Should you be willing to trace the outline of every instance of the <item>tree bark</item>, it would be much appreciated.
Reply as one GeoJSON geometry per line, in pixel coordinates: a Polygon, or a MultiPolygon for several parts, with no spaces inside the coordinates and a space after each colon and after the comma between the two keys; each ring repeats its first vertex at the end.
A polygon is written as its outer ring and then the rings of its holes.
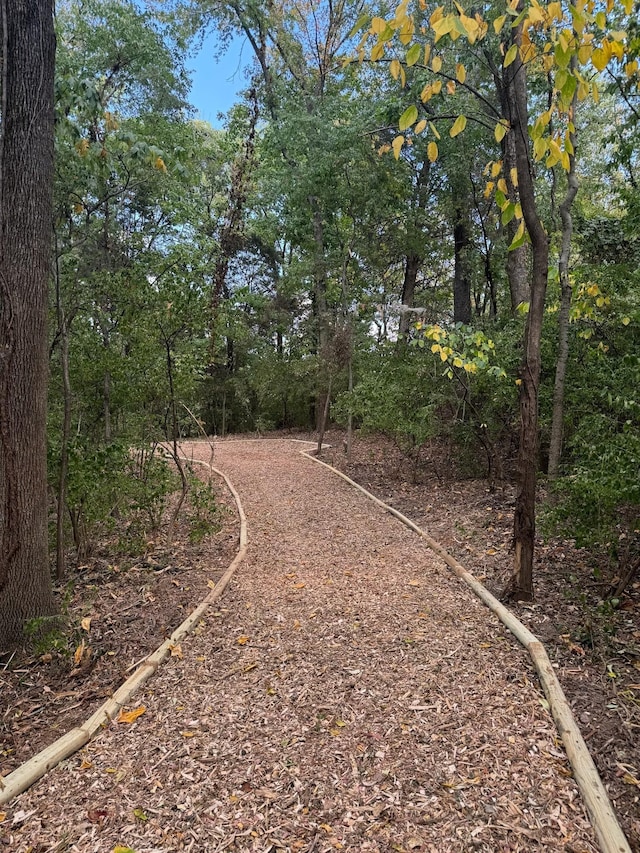
{"type": "Polygon", "coordinates": [[[54,115],[53,98],[55,43],[52,0],[0,0],[0,30],[2,38],[0,62],[1,111],[0,122],[0,650],[20,641],[26,619],[50,616],[55,612],[49,568],[47,525],[46,423],[48,363],[47,332],[47,294],[51,262],[54,115]]]}
{"type": "Polygon", "coordinates": [[[55,277],[57,314],[58,318],[58,330],[60,337],[60,357],[63,391],[63,415],[58,486],[56,524],[56,578],[61,581],[64,576],[65,566],[64,517],[66,510],[66,500],[68,480],[69,449],[71,430],[72,404],[72,396],[69,367],[69,320],[64,310],[60,282],[59,257],[56,242],[55,277]]]}
{"type": "MultiPolygon", "coordinates": [[[[528,115],[526,72],[518,51],[515,60],[509,68],[511,75],[507,78],[510,131],[515,140],[518,185],[524,220],[532,245],[532,275],[521,372],[520,399],[520,438],[518,459],[520,480],[514,516],[514,539],[515,557],[514,572],[507,595],[517,600],[533,600],[533,568],[536,522],[536,495],[538,456],[538,397],[541,366],[540,347],[548,274],[548,238],[538,212],[527,133],[528,115]]],[[[514,42],[520,46],[522,38],[522,27],[514,29],[514,42]]]]}
{"type": "MultiPolygon", "coordinates": [[[[558,353],[554,386],[552,413],[552,421],[549,452],[548,474],[550,481],[556,478],[560,464],[562,449],[563,433],[565,380],[569,354],[569,329],[572,288],[569,275],[569,265],[573,227],[571,209],[579,188],[578,178],[575,169],[576,135],[574,131],[570,136],[571,144],[574,153],[569,153],[569,165],[567,190],[564,198],[559,207],[562,225],[561,247],[558,265],[561,291],[561,298],[558,322],[558,353]]],[[[575,114],[578,96],[574,94],[570,117],[575,128],[575,114]]],[[[576,58],[572,56],[572,69],[576,67],[576,58]]]]}
{"type": "MultiPolygon", "coordinates": [[[[409,254],[406,259],[401,301],[403,308],[410,309],[414,306],[414,297],[417,278],[422,259],[418,254],[409,254]]],[[[411,310],[402,310],[400,314],[399,323],[399,340],[406,339],[408,336],[411,323],[411,310]]]]}
{"type": "Polygon", "coordinates": [[[468,217],[462,204],[454,201],[454,225],[453,229],[454,245],[454,277],[453,290],[454,312],[454,323],[471,324],[471,284],[469,272],[467,254],[470,242],[468,217]]]}

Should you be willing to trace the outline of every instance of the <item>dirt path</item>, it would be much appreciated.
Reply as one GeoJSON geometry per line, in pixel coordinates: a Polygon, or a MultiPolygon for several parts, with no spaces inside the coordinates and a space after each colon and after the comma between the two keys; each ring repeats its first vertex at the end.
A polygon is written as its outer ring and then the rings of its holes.
{"type": "Polygon", "coordinates": [[[11,804],[0,830],[0,850],[111,852],[118,844],[140,853],[156,851],[385,851],[595,851],[596,847],[549,714],[545,711],[527,656],[496,621],[403,526],[331,474],[300,455],[300,445],[289,441],[218,443],[215,463],[230,476],[241,496],[247,516],[250,542],[247,559],[216,610],[138,698],[147,711],[131,725],[117,724],[11,804]]]}

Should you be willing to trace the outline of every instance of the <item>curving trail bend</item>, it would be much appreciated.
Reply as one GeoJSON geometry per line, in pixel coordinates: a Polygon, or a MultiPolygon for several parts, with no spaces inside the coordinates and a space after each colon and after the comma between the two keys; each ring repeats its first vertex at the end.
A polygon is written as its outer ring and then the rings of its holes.
{"type": "MultiPolygon", "coordinates": [[[[148,710],[131,725],[111,725],[89,745],[12,802],[0,838],[10,850],[112,851],[118,844],[141,853],[160,851],[378,851],[570,851],[584,853],[598,849],[527,654],[477,599],[402,524],[299,452],[302,445],[288,440],[217,442],[215,465],[227,474],[240,494],[248,522],[248,553],[225,593],[182,646],[183,658],[171,657],[137,699],[148,710]]],[[[195,443],[185,448],[187,455],[209,461],[209,447],[195,443]]]]}

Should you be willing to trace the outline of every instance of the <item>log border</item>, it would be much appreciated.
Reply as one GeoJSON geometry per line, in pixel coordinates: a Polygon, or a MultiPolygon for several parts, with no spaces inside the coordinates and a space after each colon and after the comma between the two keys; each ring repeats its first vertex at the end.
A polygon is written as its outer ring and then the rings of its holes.
{"type": "Polygon", "coordinates": [[[472,574],[425,531],[403,514],[381,500],[342,472],[317,457],[314,451],[301,450],[301,455],[326,468],[358,490],[384,510],[394,516],[424,540],[430,549],[448,565],[453,571],[499,619],[529,653],[537,673],[563,744],[582,798],[603,853],[631,853],[631,848],[621,828],[606,789],[583,737],[542,642],[472,574]]]}

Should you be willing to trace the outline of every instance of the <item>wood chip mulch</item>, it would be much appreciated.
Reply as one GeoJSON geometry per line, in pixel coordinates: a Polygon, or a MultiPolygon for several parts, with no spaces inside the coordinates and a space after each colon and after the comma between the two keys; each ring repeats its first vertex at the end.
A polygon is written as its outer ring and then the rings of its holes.
{"type": "Polygon", "coordinates": [[[161,851],[233,851],[327,853],[334,851],[565,851],[583,853],[598,850],[564,753],[527,656],[505,629],[404,526],[301,453],[299,443],[279,441],[217,443],[215,464],[230,476],[242,498],[249,526],[249,552],[226,594],[176,656],[167,662],[130,709],[145,709],[133,722],[116,723],[8,806],[0,830],[0,849],[36,853],[50,851],[112,852],[118,845],[142,853],[161,851]]]}

